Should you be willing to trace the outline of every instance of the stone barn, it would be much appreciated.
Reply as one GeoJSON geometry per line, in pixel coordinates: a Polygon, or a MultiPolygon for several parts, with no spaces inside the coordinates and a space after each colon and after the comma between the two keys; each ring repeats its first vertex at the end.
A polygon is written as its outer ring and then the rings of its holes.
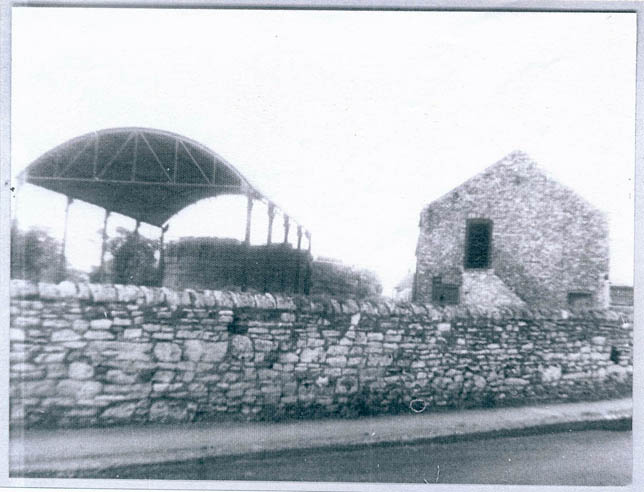
{"type": "Polygon", "coordinates": [[[551,179],[523,152],[514,152],[425,207],[421,213],[419,238],[416,251],[417,265],[413,288],[414,301],[441,304],[460,304],[484,307],[507,305],[545,307],[605,307],[608,295],[609,253],[607,220],[604,214],[568,188],[551,179]]]}

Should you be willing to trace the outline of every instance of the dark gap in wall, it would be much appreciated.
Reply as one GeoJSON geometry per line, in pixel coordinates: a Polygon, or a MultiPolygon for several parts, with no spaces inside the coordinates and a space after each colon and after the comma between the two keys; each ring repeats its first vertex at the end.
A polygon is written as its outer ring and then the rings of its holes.
{"type": "Polygon", "coordinates": [[[611,346],[610,359],[614,364],[619,364],[620,354],[620,353],[616,348],[615,346],[611,346]]]}
{"type": "Polygon", "coordinates": [[[472,219],[467,221],[466,236],[466,247],[465,268],[488,268],[490,261],[490,250],[492,226],[492,221],[483,219],[472,219]]]}

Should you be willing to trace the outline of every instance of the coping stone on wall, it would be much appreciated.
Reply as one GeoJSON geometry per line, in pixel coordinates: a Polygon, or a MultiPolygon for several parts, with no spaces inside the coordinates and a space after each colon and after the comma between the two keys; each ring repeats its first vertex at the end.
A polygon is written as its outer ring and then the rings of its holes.
{"type": "Polygon", "coordinates": [[[19,279],[10,279],[11,297],[15,299],[39,298],[43,300],[60,300],[71,299],[92,301],[96,303],[121,302],[134,302],[150,305],[166,304],[175,310],[178,306],[233,308],[245,308],[322,313],[337,315],[352,315],[359,312],[366,315],[393,316],[407,315],[425,317],[430,321],[451,321],[462,318],[510,319],[534,320],[538,319],[553,320],[577,319],[608,323],[623,323],[624,316],[610,309],[568,310],[547,307],[531,308],[506,306],[491,308],[478,307],[421,305],[382,297],[360,300],[334,298],[327,295],[314,296],[273,294],[269,293],[255,294],[236,292],[186,289],[179,292],[166,287],[150,287],[133,285],[80,283],[65,281],[58,284],[40,283],[19,279]]]}
{"type": "Polygon", "coordinates": [[[278,310],[294,311],[297,310],[297,307],[291,298],[280,294],[273,294],[276,301],[276,306],[278,310]]]}
{"type": "Polygon", "coordinates": [[[11,297],[18,298],[24,298],[37,297],[39,293],[38,285],[34,282],[26,280],[18,279],[11,279],[10,286],[10,291],[11,297]]]}
{"type": "Polygon", "coordinates": [[[216,302],[213,291],[209,289],[204,289],[202,292],[203,299],[204,305],[205,307],[210,308],[215,307],[217,303],[216,302]]]}
{"type": "Polygon", "coordinates": [[[368,300],[364,300],[359,302],[360,311],[362,314],[371,315],[375,315],[378,313],[377,309],[375,305],[372,301],[368,300]]]}
{"type": "Polygon", "coordinates": [[[319,296],[313,296],[305,298],[309,303],[309,310],[311,313],[320,314],[325,312],[325,305],[323,301],[321,301],[319,296]]]}
{"type": "Polygon", "coordinates": [[[275,309],[277,304],[273,296],[268,293],[262,293],[260,294],[255,294],[254,297],[255,306],[260,309],[275,309]]]}
{"type": "Polygon", "coordinates": [[[117,297],[118,302],[135,302],[141,297],[142,293],[139,287],[134,285],[129,285],[115,284],[114,287],[116,289],[117,297]]]}
{"type": "Polygon", "coordinates": [[[342,302],[342,311],[344,314],[348,314],[352,315],[358,313],[360,309],[358,305],[355,300],[351,299],[347,299],[342,302]]]}
{"type": "Polygon", "coordinates": [[[392,300],[394,299],[386,298],[382,298],[383,302],[388,310],[390,315],[394,315],[396,310],[396,303],[392,300]]]}
{"type": "Polygon", "coordinates": [[[381,316],[387,316],[391,313],[390,312],[389,308],[382,298],[378,298],[373,300],[373,303],[378,312],[381,316]]]}
{"type": "Polygon", "coordinates": [[[188,288],[183,290],[185,296],[186,294],[190,300],[190,305],[196,308],[200,308],[204,307],[203,296],[202,294],[198,292],[193,289],[188,288]]]}
{"type": "Polygon", "coordinates": [[[331,298],[329,298],[329,304],[331,308],[331,313],[338,314],[342,314],[342,306],[338,300],[331,298]]]}
{"type": "Polygon", "coordinates": [[[77,286],[77,299],[80,300],[87,301],[91,300],[91,291],[89,287],[88,283],[78,283],[77,286]]]}
{"type": "Polygon", "coordinates": [[[150,306],[160,305],[165,303],[165,297],[164,293],[161,288],[157,287],[140,286],[139,288],[145,305],[150,306]]]}
{"type": "Polygon", "coordinates": [[[160,287],[163,294],[165,303],[169,306],[174,310],[179,304],[179,294],[175,291],[166,287],[160,287]]]}
{"type": "Polygon", "coordinates": [[[70,281],[63,281],[58,284],[58,291],[61,298],[71,298],[78,299],[78,291],[77,287],[75,283],[70,281]]]}
{"type": "Polygon", "coordinates": [[[192,307],[193,305],[192,299],[190,295],[186,290],[182,290],[182,291],[177,292],[179,300],[179,302],[178,306],[181,307],[192,307]]]}
{"type": "Polygon", "coordinates": [[[233,297],[231,292],[219,291],[220,290],[210,291],[215,301],[215,306],[222,308],[227,308],[232,309],[234,306],[234,302],[233,297]]]}
{"type": "Polygon", "coordinates": [[[236,308],[255,308],[256,306],[255,300],[252,294],[245,292],[231,292],[233,299],[235,309],[236,308]]]}
{"type": "Polygon", "coordinates": [[[117,302],[117,291],[113,285],[105,284],[99,284],[89,283],[88,286],[90,290],[93,302],[100,303],[117,302]]]}
{"type": "Polygon", "coordinates": [[[427,314],[427,310],[424,305],[412,303],[409,304],[410,308],[414,315],[419,316],[426,316],[427,314]]]}
{"type": "Polygon", "coordinates": [[[296,306],[296,311],[308,313],[314,311],[316,308],[313,298],[300,294],[295,294],[290,297],[296,306]]]}
{"type": "Polygon", "coordinates": [[[49,300],[56,300],[61,298],[59,290],[56,284],[47,283],[43,282],[38,282],[38,295],[40,299],[49,300]]]}
{"type": "Polygon", "coordinates": [[[424,307],[427,312],[427,316],[430,321],[450,321],[451,319],[450,312],[446,306],[440,309],[433,305],[429,304],[425,304],[424,307]]]}
{"type": "Polygon", "coordinates": [[[332,303],[330,296],[323,294],[318,294],[313,297],[316,308],[318,312],[328,314],[332,314],[336,312],[332,303]]]}
{"type": "Polygon", "coordinates": [[[394,314],[397,316],[408,316],[413,313],[411,309],[410,304],[406,302],[397,302],[395,305],[394,310],[394,314]]]}

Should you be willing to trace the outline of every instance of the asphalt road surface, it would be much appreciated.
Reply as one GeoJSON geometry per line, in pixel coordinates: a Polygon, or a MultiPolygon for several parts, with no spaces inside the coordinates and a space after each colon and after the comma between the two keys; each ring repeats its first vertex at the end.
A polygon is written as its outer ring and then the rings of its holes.
{"type": "Polygon", "coordinates": [[[241,457],[208,458],[177,463],[125,467],[97,472],[86,472],[78,476],[108,478],[209,480],[366,482],[380,482],[561,485],[596,486],[605,485],[625,485],[631,483],[632,453],[632,433],[628,431],[613,431],[597,430],[438,443],[434,442],[424,444],[376,446],[339,450],[331,449],[276,453],[241,457]]]}

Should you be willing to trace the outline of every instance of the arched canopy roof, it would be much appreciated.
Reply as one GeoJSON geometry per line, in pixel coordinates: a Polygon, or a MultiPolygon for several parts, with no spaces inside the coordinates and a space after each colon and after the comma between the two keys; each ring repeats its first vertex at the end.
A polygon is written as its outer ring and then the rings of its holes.
{"type": "Polygon", "coordinates": [[[168,219],[187,206],[205,198],[226,194],[242,194],[271,202],[249,183],[238,170],[206,146],[180,135],[161,130],[142,128],[114,128],[96,131],[72,139],[48,151],[27,167],[22,177],[26,182],[82,200],[140,221],[161,227],[168,219]]]}

